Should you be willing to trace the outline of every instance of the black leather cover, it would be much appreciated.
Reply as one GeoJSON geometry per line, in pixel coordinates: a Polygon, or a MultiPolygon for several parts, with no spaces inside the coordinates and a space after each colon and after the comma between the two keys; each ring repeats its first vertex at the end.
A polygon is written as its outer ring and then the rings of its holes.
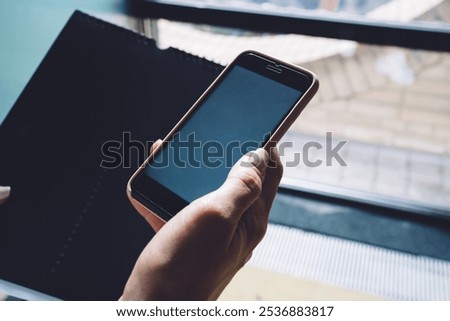
{"type": "Polygon", "coordinates": [[[154,233],[127,200],[125,190],[128,179],[145,157],[142,153],[138,157],[137,148],[125,148],[124,159],[129,161],[114,169],[105,169],[100,166],[101,160],[111,160],[102,155],[102,145],[109,140],[122,141],[123,132],[129,132],[132,140],[143,142],[163,138],[167,133],[220,72],[222,67],[174,49],[160,50],[156,47],[154,41],[76,11],[51,48],[0,128],[0,183],[13,186],[11,197],[0,209],[0,278],[66,300],[109,300],[118,298],[138,255],[154,233]]]}

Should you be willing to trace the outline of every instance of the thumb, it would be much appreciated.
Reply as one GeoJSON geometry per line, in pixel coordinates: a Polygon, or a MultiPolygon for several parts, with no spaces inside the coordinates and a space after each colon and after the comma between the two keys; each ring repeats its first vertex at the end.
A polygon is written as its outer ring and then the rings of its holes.
{"type": "Polygon", "coordinates": [[[214,192],[207,195],[213,197],[215,203],[221,205],[224,215],[230,216],[231,220],[237,222],[245,211],[256,201],[261,194],[266,171],[269,160],[269,155],[264,149],[260,148],[243,156],[231,169],[226,180],[220,188],[214,192]]]}
{"type": "Polygon", "coordinates": [[[9,197],[11,188],[8,186],[0,186],[0,204],[4,203],[8,198],[9,197]]]}

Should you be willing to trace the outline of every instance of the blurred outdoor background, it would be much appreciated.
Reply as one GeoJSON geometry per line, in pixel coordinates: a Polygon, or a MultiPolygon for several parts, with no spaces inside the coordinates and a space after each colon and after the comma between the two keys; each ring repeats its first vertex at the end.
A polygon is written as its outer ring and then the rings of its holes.
{"type": "MultiPolygon", "coordinates": [[[[286,168],[284,183],[291,185],[308,186],[317,183],[338,187],[337,191],[343,193],[361,192],[384,197],[426,204],[433,207],[450,208],[450,54],[435,52],[369,45],[348,41],[296,35],[261,34],[219,27],[202,26],[159,19],[146,22],[146,35],[154,37],[161,48],[174,47],[225,65],[231,61],[238,53],[251,48],[307,68],[316,73],[321,85],[319,92],[284,139],[293,142],[295,148],[287,149],[284,158],[285,162],[293,159],[292,153],[300,151],[307,141],[317,141],[325,145],[326,132],[332,132],[335,147],[340,140],[347,141],[339,153],[348,166],[342,166],[334,160],[331,167],[324,163],[314,168],[303,165],[286,168]]],[[[434,0],[269,0],[229,1],[250,8],[261,6],[275,10],[306,10],[323,13],[331,13],[339,16],[384,21],[405,22],[414,20],[441,23],[450,23],[450,1],[434,0]]],[[[325,148],[321,150],[310,149],[309,160],[324,159],[325,148]]]]}

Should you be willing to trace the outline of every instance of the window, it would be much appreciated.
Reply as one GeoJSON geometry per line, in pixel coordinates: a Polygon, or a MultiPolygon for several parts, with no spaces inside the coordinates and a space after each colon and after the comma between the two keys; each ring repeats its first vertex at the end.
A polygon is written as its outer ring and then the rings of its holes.
{"type": "MultiPolygon", "coordinates": [[[[176,22],[160,19],[146,25],[147,32],[157,37],[158,44],[162,47],[173,46],[225,65],[240,52],[249,48],[259,50],[287,61],[307,67],[318,75],[321,85],[319,92],[284,138],[283,142],[293,142],[293,147],[284,148],[285,175],[282,184],[289,187],[396,207],[406,207],[414,211],[448,215],[450,207],[450,142],[450,94],[448,90],[450,83],[450,53],[408,49],[398,47],[363,44],[358,42],[293,34],[257,33],[244,30],[176,22]],[[322,149],[311,147],[305,152],[304,148],[310,141],[319,143],[322,149]],[[330,153],[340,142],[342,146],[333,158],[330,153]],[[293,161],[295,154],[300,154],[300,162],[293,161]],[[327,137],[332,138],[327,147],[327,137]]],[[[314,14],[347,19],[408,23],[418,21],[427,21],[429,25],[442,27],[448,32],[450,3],[438,0],[432,1],[377,0],[367,1],[246,1],[230,1],[232,6],[256,12],[283,13],[287,10],[299,14],[314,14]]],[[[212,6],[219,5],[213,1],[205,1],[212,6]]]]}

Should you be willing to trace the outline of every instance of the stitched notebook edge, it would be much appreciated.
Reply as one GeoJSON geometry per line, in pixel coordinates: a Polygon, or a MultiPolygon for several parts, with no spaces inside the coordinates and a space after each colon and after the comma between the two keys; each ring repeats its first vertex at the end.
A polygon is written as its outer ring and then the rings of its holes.
{"type": "Polygon", "coordinates": [[[205,58],[194,55],[183,50],[172,47],[166,49],[162,49],[158,48],[154,39],[146,37],[146,36],[136,32],[87,14],[79,10],[75,10],[68,22],[68,23],[73,19],[81,19],[87,21],[91,23],[98,24],[101,28],[108,29],[113,32],[117,33],[121,33],[124,37],[128,37],[144,45],[149,45],[153,46],[159,51],[174,55],[178,58],[188,61],[192,63],[200,64],[209,68],[217,72],[221,70],[225,67],[213,62],[205,58]]]}

